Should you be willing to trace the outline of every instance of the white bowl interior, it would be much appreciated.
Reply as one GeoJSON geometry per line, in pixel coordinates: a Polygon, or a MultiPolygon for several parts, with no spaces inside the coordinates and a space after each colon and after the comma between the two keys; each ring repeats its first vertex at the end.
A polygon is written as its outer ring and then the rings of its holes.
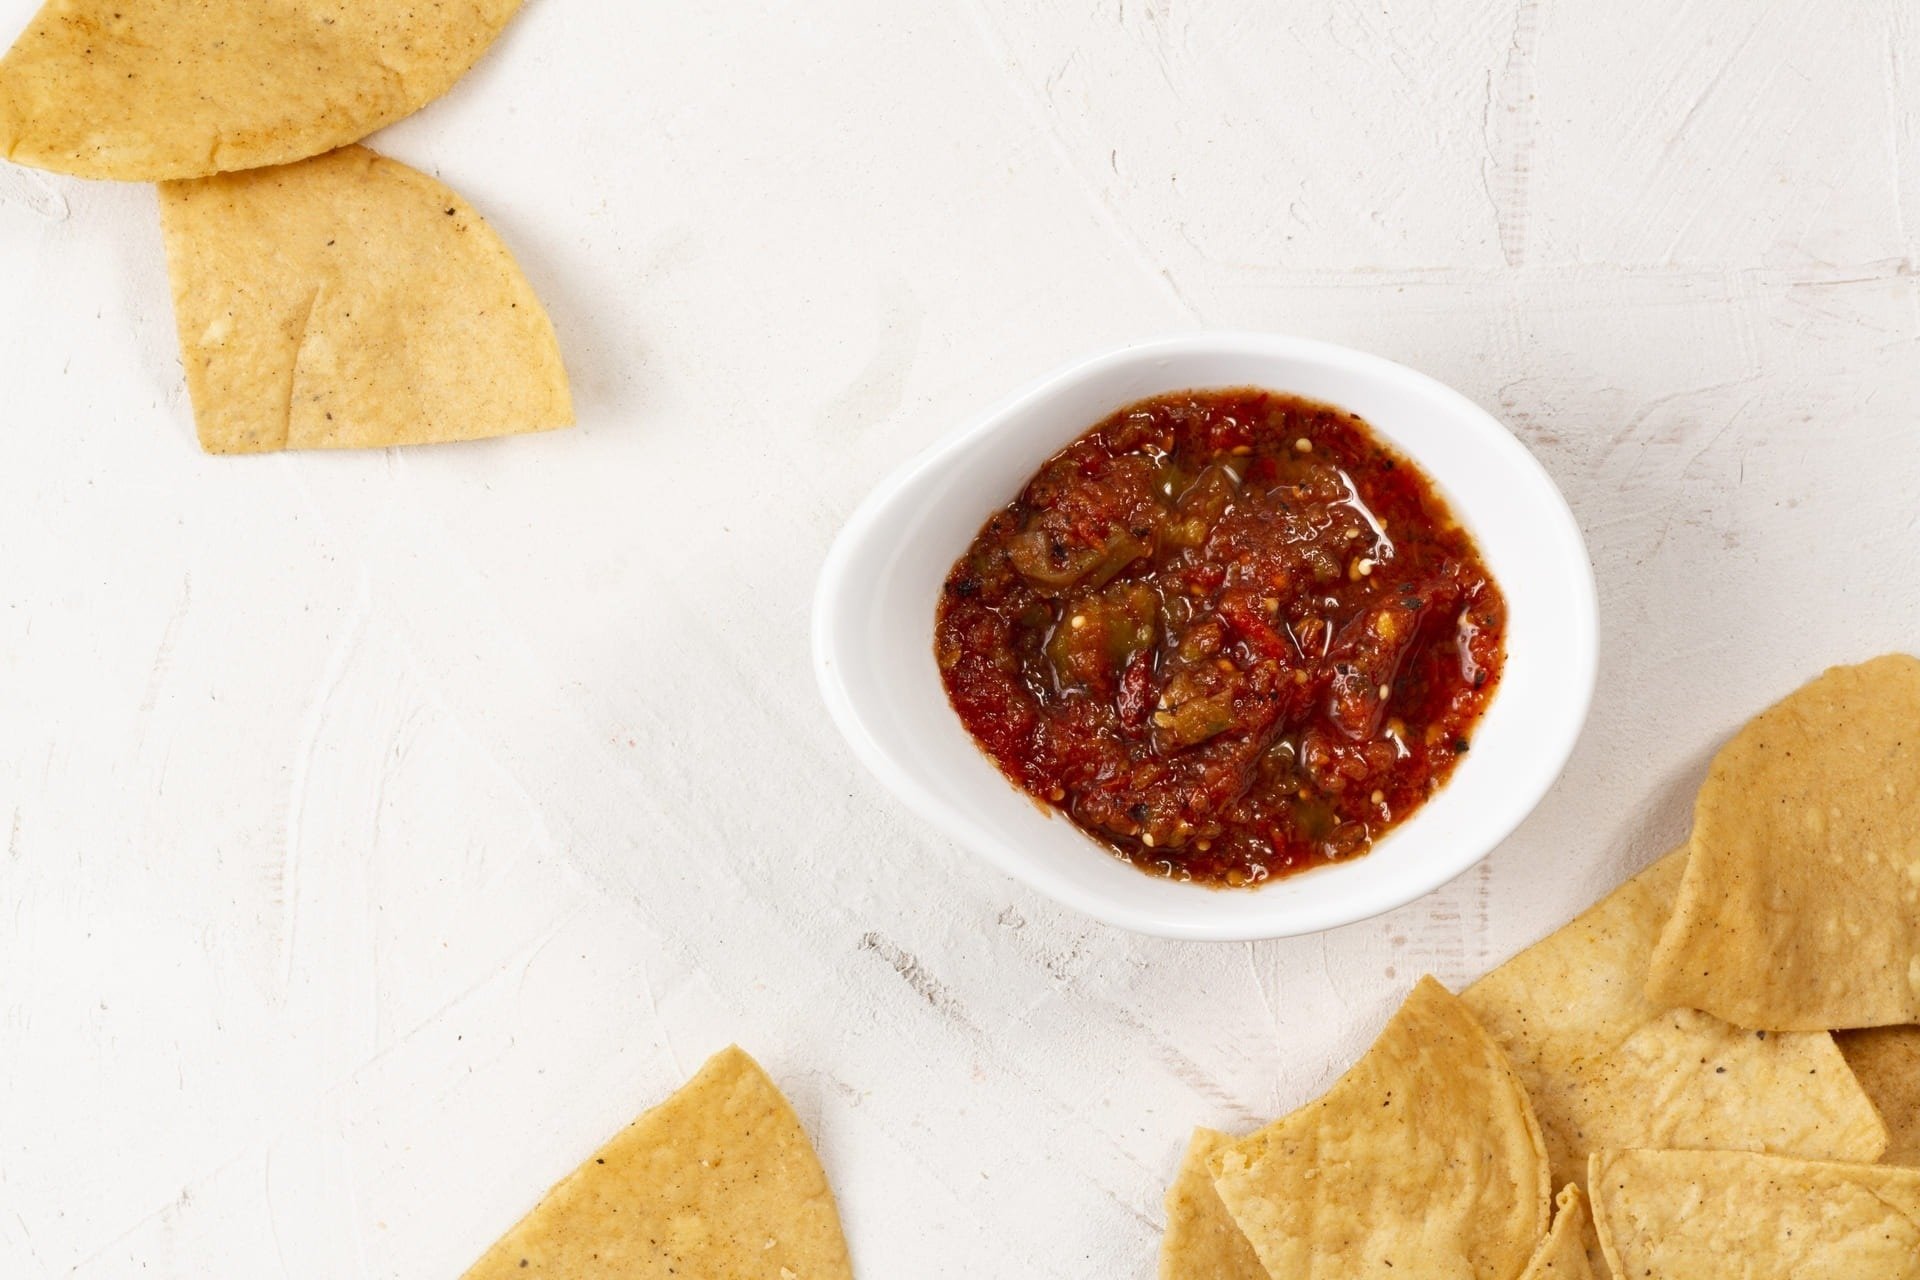
{"type": "Polygon", "coordinates": [[[845,527],[822,573],[814,617],[816,667],[828,705],[864,763],[918,812],[1009,873],[1095,917],[1144,932],[1185,938],[1238,939],[1284,936],[1346,924],[1411,901],[1466,869],[1504,839],[1552,785],[1577,738],[1592,692],[1596,639],[1594,584],[1583,541],[1561,495],[1531,455],[1489,415],[1442,384],[1378,357],[1326,344],[1266,335],[1195,335],[1125,348],[1058,373],[916,460],[874,492],[845,527]],[[1113,410],[1142,397],[1180,389],[1256,386],[1322,400],[1354,412],[1428,472],[1474,536],[1511,609],[1501,685],[1451,782],[1363,857],[1282,879],[1253,891],[1220,891],[1143,874],[1013,786],[980,751],[949,705],[932,652],[937,597],[946,575],[991,513],[1012,499],[1045,459],[1113,410]]]}

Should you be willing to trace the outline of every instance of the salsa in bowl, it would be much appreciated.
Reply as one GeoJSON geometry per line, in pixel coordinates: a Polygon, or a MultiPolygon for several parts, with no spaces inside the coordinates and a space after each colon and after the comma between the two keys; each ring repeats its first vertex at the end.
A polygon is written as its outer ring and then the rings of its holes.
{"type": "Polygon", "coordinates": [[[1255,887],[1274,877],[1365,854],[1377,838],[1415,812],[1451,775],[1496,687],[1503,659],[1506,604],[1473,543],[1420,468],[1383,442],[1363,421],[1335,407],[1255,388],[1166,393],[1117,410],[1048,460],[1014,500],[994,514],[948,573],[935,622],[935,657],[956,715],[1007,777],[1145,872],[1220,887],[1255,887]]]}
{"type": "MultiPolygon", "coordinates": [[[[1073,908],[1122,927],[1171,937],[1224,940],[1287,936],[1345,924],[1406,903],[1449,880],[1497,846],[1544,796],[1570,754],[1589,706],[1595,666],[1597,601],[1578,526],[1545,471],[1503,427],[1467,399],[1420,373],[1355,350],[1277,335],[1197,334],[1132,345],[1065,368],[945,439],[878,487],[849,518],[822,568],[814,608],[814,665],[827,708],[864,765],[937,830],[981,858],[1073,908]],[[1308,425],[1293,435],[1195,437],[1196,448],[1164,450],[1147,436],[1102,445],[1113,456],[1172,457],[1172,474],[1160,476],[1160,526],[1094,520],[1058,550],[1044,538],[1007,546],[1035,576],[1025,585],[1047,612],[998,659],[1029,692],[1089,701],[1126,740],[1129,764],[1152,763],[1155,736],[1176,757],[1230,755],[1284,721],[1259,756],[1275,778],[1286,751],[1312,772],[1349,753],[1312,726],[1426,748],[1421,771],[1365,770],[1338,806],[1293,809],[1301,835],[1321,835],[1286,857],[1273,854],[1274,817],[1266,821],[1265,877],[1238,863],[1243,880],[1260,886],[1219,891],[1236,865],[1226,858],[1197,870],[1195,856],[1222,850],[1220,836],[1246,814],[1189,807],[1177,784],[1116,807],[1096,797],[1082,817],[1061,781],[1097,782],[1120,758],[1079,758],[1070,749],[1034,759],[1059,767],[1043,792],[992,753],[1031,739],[1014,683],[977,686],[979,722],[1009,719],[998,748],[992,730],[977,738],[950,696],[954,597],[986,597],[960,565],[1042,471],[1109,418],[1145,400],[1246,396],[1252,387],[1270,397],[1260,411],[1308,425]],[[1240,547],[1224,508],[1205,531],[1173,529],[1195,513],[1180,503],[1216,461],[1263,488],[1311,491],[1336,478],[1313,473],[1312,457],[1349,477],[1390,475],[1388,460],[1425,477],[1441,516],[1430,550],[1418,551],[1403,524],[1408,494],[1387,483],[1362,504],[1392,544],[1392,557],[1331,556],[1337,569],[1263,559],[1250,540],[1240,547]],[[1326,656],[1394,602],[1377,599],[1369,584],[1413,585],[1420,631],[1453,637],[1426,657],[1400,656],[1393,679],[1365,686],[1366,662],[1307,663],[1301,659],[1322,639],[1326,656]],[[1482,638],[1464,637],[1484,674],[1458,665],[1472,589],[1464,578],[1422,595],[1457,527],[1497,595],[1482,638]],[[1286,567],[1336,589],[1260,593],[1233,549],[1252,550],[1258,568],[1286,567]],[[1145,614],[1152,612],[1153,680],[1128,682],[1145,614]],[[1113,530],[1148,547],[1155,568],[1151,606],[1128,587],[1150,563],[1113,530]],[[1205,619],[1234,615],[1184,655],[1176,650],[1205,619]],[[1275,693],[1286,708],[1264,725],[1252,696],[1275,693]],[[1336,834],[1355,812],[1379,808],[1365,818],[1364,842],[1336,834]],[[1320,599],[1325,636],[1295,610],[1320,599]],[[1162,834],[1182,843],[1183,858],[1144,856],[1168,848],[1162,834]],[[1314,690],[1303,705],[1275,679],[1314,690]],[[1461,681],[1428,680],[1452,661],[1461,681]],[[1343,452],[1372,440],[1373,462],[1343,452]],[[1270,459],[1273,476],[1260,478],[1250,460],[1270,459]],[[1334,713],[1335,681],[1349,705],[1334,713]]],[[[1380,538],[1350,504],[1339,544],[1375,545],[1380,538]]]]}

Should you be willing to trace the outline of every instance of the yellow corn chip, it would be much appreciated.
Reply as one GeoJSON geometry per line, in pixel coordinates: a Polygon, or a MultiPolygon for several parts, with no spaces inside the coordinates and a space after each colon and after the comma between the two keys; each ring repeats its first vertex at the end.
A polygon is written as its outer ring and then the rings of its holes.
{"type": "Polygon", "coordinates": [[[1159,1280],[1268,1280],[1268,1273],[1229,1214],[1214,1187],[1207,1162],[1215,1152],[1235,1141],[1227,1135],[1210,1129],[1196,1129],[1175,1180],[1165,1197],[1167,1222],[1160,1255],[1159,1280]]]}
{"type": "Polygon", "coordinates": [[[1663,1008],[1643,991],[1649,954],[1672,907],[1686,860],[1684,850],[1661,859],[1559,930],[1512,958],[1467,988],[1461,997],[1506,1054],[1527,1090],[1544,1134],[1555,1182],[1583,1184],[1590,1152],[1605,1147],[1730,1148],[1842,1160],[1873,1161],[1888,1141],[1875,1110],[1827,1033],[1755,1033],[1694,1010],[1663,1008]]]}
{"type": "Polygon", "coordinates": [[[518,7],[520,0],[302,0],[49,0],[0,62],[0,157],[87,178],[157,181],[291,162],[357,141],[441,95],[480,57],[518,7]]]}
{"type": "Polygon", "coordinates": [[[1891,654],[1857,666],[1836,667],[1756,717],[1718,753],[1697,798],[1689,858],[1675,910],[1653,955],[1648,988],[1657,1003],[1703,1009],[1739,1026],[1774,1030],[1822,1030],[1920,1022],[1920,659],[1891,654]]]}
{"type": "Polygon", "coordinates": [[[1841,1032],[1834,1037],[1849,1066],[1887,1126],[1890,1141],[1880,1160],[1886,1163],[1920,1167],[1920,1026],[1897,1026],[1841,1032]]]}
{"type": "Polygon", "coordinates": [[[1579,1188],[1571,1184],[1563,1188],[1556,1200],[1556,1211],[1550,1231],[1533,1255],[1518,1280],[1594,1280],[1585,1242],[1588,1221],[1579,1188]]]}
{"type": "Polygon", "coordinates": [[[850,1280],[850,1266],[830,1188],[809,1141],[786,1100],[755,1062],[737,1047],[716,1054],[679,1092],[632,1123],[569,1176],[465,1274],[465,1280],[723,1280],[850,1280]]]}
{"type": "Polygon", "coordinates": [[[1461,1002],[1430,977],[1420,982],[1365,1055],[1323,1097],[1214,1154],[1209,1162],[1219,1196],[1274,1280],[1513,1280],[1527,1264],[1548,1228],[1551,1189],[1541,1135],[1524,1092],[1507,1061],[1461,1002]]]}
{"type": "Polygon", "coordinates": [[[183,358],[203,449],[217,453],[299,448],[375,447],[468,439],[560,427],[573,421],[566,378],[549,320],[503,243],[464,200],[431,178],[358,146],[289,165],[161,185],[162,222],[183,358]]]}
{"type": "Polygon", "coordinates": [[[1920,1171],[1877,1165],[1814,1162],[1748,1153],[1630,1150],[1595,1153],[1589,1175],[1595,1221],[1607,1262],[1616,1277],[1651,1280],[1920,1280],[1920,1171]]]}

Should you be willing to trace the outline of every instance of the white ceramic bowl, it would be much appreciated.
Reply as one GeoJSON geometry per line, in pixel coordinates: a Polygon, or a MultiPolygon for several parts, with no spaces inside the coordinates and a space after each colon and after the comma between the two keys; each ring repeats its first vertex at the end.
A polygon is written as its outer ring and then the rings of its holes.
{"type": "Polygon", "coordinates": [[[813,626],[816,675],[833,718],[865,765],[922,817],[1001,870],[1085,914],[1140,932],[1184,939],[1239,940],[1289,936],[1347,924],[1405,904],[1443,884],[1485,856],[1521,822],[1555,781],[1576,742],[1591,699],[1597,658],[1597,600],[1591,568],[1577,523],[1551,479],[1527,450],[1484,410],[1435,380],[1377,356],[1321,342],[1250,333],[1199,333],[1140,343],[1073,364],[965,426],[884,481],[851,516],[826,559],[816,591],[813,626]],[[991,514],[1014,498],[1044,460],[1112,411],[1142,397],[1184,389],[1253,386],[1320,399],[1358,414],[1430,475],[1473,535],[1510,608],[1506,664],[1495,696],[1449,784],[1362,857],[1277,880],[1255,890],[1217,890],[1145,875],[1013,786],[978,748],[949,704],[933,654],[934,613],[945,576],[991,514]]]}

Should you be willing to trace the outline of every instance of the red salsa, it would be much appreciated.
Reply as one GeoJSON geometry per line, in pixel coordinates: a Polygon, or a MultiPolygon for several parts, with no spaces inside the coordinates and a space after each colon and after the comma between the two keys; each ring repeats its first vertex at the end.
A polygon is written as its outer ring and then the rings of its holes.
{"type": "Polygon", "coordinates": [[[1361,853],[1443,784],[1463,754],[1501,673],[1505,603],[1475,548],[1429,480],[1351,413],[1296,397],[1243,388],[1170,394],[1120,409],[1045,463],[1016,499],[989,520],[945,581],[936,619],[936,656],[953,708],[984,750],[1013,781],[1145,871],[1215,885],[1242,886],[1361,853]]]}

